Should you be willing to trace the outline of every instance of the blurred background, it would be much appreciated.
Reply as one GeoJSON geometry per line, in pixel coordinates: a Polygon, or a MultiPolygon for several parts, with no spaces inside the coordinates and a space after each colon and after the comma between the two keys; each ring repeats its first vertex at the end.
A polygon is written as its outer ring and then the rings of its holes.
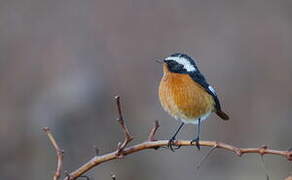
{"type": "MultiPolygon", "coordinates": [[[[51,179],[56,167],[55,152],[41,128],[47,126],[51,128],[60,145],[65,151],[64,169],[70,172],[94,156],[94,144],[99,148],[101,154],[115,150],[118,142],[122,140],[122,132],[116,120],[117,113],[113,98],[116,94],[121,96],[124,114],[128,127],[135,139],[132,144],[145,140],[154,121],[159,120],[161,125],[156,138],[168,139],[179,124],[163,111],[157,98],[159,81],[162,75],[162,66],[154,61],[176,52],[186,53],[198,60],[197,64],[210,82],[217,90],[225,111],[229,113],[231,120],[225,123],[213,114],[202,126],[202,139],[221,141],[242,147],[259,147],[264,144],[276,149],[287,150],[292,146],[291,120],[292,94],[292,0],[247,0],[243,1],[225,0],[221,1],[201,0],[150,0],[146,1],[128,0],[1,0],[0,7],[0,179],[51,179]]],[[[166,179],[237,180],[256,179],[265,180],[265,173],[258,155],[249,154],[240,158],[226,151],[216,150],[204,163],[200,169],[196,171],[196,166],[208,148],[198,151],[194,148],[187,147],[173,153],[168,150],[150,150],[137,153],[120,160],[108,162],[93,169],[87,175],[93,179],[111,179],[111,173],[115,174],[118,180],[127,179],[150,179],[155,180],[166,179]]],[[[283,158],[276,156],[265,156],[265,163],[272,180],[284,179],[291,172],[292,164],[283,158]]],[[[178,138],[193,139],[195,128],[191,126],[186,126],[178,138]]]]}

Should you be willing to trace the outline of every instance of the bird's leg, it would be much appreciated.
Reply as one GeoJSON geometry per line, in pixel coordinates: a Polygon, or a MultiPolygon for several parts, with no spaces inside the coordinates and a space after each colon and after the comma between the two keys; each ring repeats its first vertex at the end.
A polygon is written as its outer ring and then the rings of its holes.
{"type": "Polygon", "coordinates": [[[200,138],[200,131],[201,119],[199,118],[198,120],[197,137],[191,141],[191,143],[192,145],[195,141],[196,144],[196,148],[197,146],[198,150],[200,150],[200,146],[199,142],[200,138]]]}
{"type": "MultiPolygon", "coordinates": [[[[182,122],[179,127],[174,134],[171,139],[170,139],[168,143],[168,148],[169,146],[170,150],[174,152],[174,150],[172,146],[177,135],[181,128],[183,127],[184,123],[182,122]]],[[[179,149],[181,147],[179,146],[175,149],[179,149]]]]}

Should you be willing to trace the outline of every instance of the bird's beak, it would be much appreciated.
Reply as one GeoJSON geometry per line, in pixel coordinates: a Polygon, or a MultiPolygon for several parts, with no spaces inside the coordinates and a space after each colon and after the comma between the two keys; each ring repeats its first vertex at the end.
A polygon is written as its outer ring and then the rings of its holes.
{"type": "Polygon", "coordinates": [[[162,64],[163,64],[163,61],[161,60],[155,60],[157,63],[162,64]]]}

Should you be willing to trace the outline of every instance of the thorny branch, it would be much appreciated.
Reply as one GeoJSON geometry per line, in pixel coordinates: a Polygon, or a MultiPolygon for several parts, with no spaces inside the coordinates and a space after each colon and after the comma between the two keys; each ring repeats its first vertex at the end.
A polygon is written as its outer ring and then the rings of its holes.
{"type": "MultiPolygon", "coordinates": [[[[127,147],[128,143],[133,139],[128,130],[124,121],[121,107],[120,98],[121,97],[117,96],[115,98],[118,110],[118,114],[119,116],[118,121],[120,124],[124,134],[124,141],[118,145],[118,149],[116,151],[103,155],[99,155],[96,147],[96,155],[91,159],[80,167],[74,171],[66,175],[65,180],[74,180],[79,177],[83,177],[85,173],[94,167],[99,165],[105,162],[110,161],[115,159],[119,159],[122,157],[130,154],[148,149],[157,149],[161,147],[167,147],[169,140],[155,140],[154,137],[159,127],[158,121],[155,121],[154,125],[152,128],[146,141],[139,144],[127,147]]],[[[252,153],[259,154],[261,157],[267,154],[276,155],[281,156],[285,158],[289,161],[292,161],[292,153],[290,150],[284,151],[270,149],[266,146],[262,146],[258,148],[241,148],[231,145],[220,142],[212,141],[200,141],[199,144],[201,146],[211,147],[212,148],[206,156],[202,161],[213,151],[216,149],[221,149],[235,153],[237,156],[241,157],[242,155],[252,153]]],[[[58,163],[56,172],[54,176],[54,180],[58,180],[61,174],[61,170],[63,158],[63,151],[59,147],[56,142],[53,136],[48,128],[43,128],[47,134],[57,153],[58,163]]],[[[180,146],[194,146],[194,144],[187,140],[175,140],[173,145],[180,146]]],[[[111,178],[115,180],[115,176],[111,178]]]]}
{"type": "Polygon", "coordinates": [[[44,129],[43,127],[43,130],[47,135],[56,152],[57,156],[57,168],[55,173],[53,177],[53,180],[58,180],[60,178],[61,174],[62,164],[63,164],[64,152],[62,149],[60,149],[56,141],[49,128],[45,127],[44,129]]]}

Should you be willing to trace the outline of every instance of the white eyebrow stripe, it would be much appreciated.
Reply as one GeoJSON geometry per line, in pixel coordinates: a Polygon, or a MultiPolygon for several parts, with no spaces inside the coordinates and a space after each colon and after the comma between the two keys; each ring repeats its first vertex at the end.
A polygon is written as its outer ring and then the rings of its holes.
{"type": "Polygon", "coordinates": [[[178,63],[183,65],[185,69],[189,72],[197,71],[197,70],[188,60],[183,57],[170,57],[172,56],[165,58],[165,60],[172,60],[177,62],[178,63]]]}

